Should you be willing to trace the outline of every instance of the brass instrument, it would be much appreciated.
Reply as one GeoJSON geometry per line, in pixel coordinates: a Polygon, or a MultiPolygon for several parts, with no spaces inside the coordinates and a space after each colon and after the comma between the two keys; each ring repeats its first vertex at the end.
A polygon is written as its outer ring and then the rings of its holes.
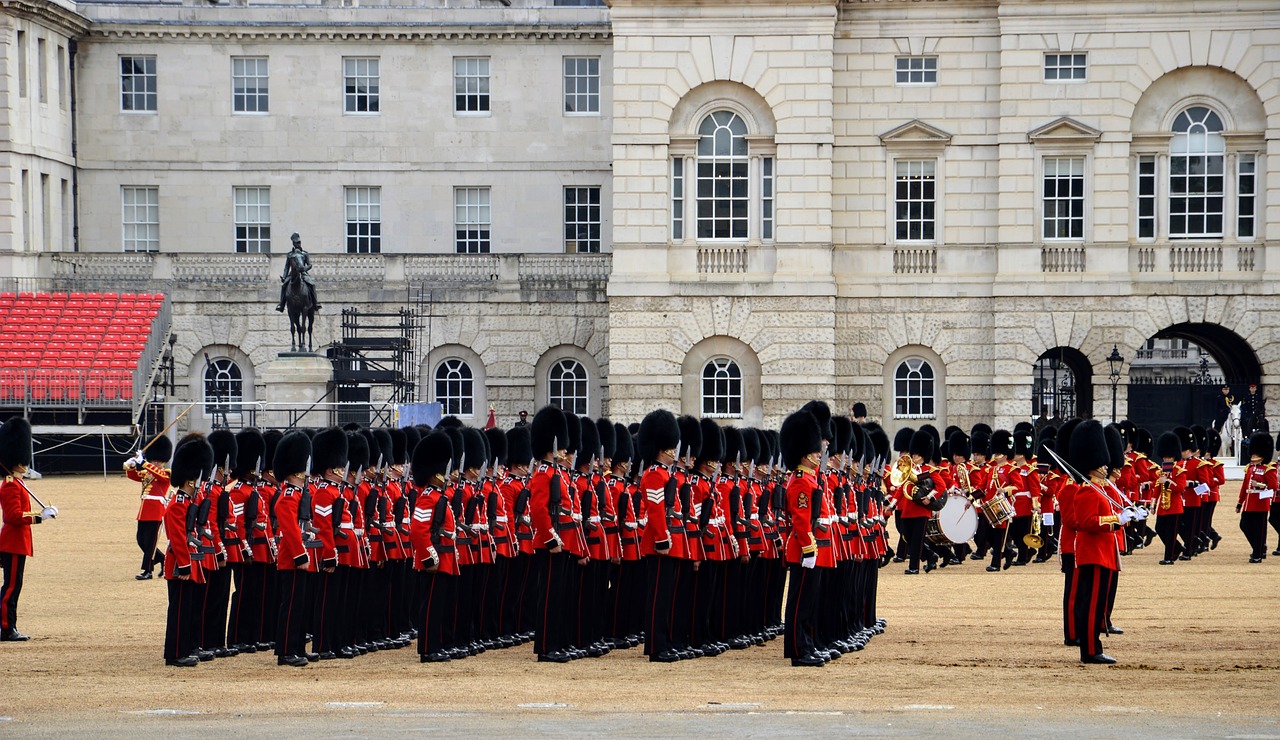
{"type": "Polygon", "coordinates": [[[890,482],[893,487],[898,488],[902,488],[906,483],[917,484],[917,476],[910,455],[902,454],[890,473],[890,482]]]}
{"type": "Polygon", "coordinates": [[[1159,509],[1167,511],[1171,505],[1172,494],[1171,485],[1172,465],[1169,470],[1164,471],[1163,481],[1161,485],[1161,493],[1159,503],[1159,509]]]}
{"type": "Polygon", "coordinates": [[[1033,517],[1031,525],[1031,532],[1023,536],[1023,543],[1029,548],[1039,550],[1043,548],[1044,544],[1044,539],[1041,534],[1041,511],[1040,500],[1038,497],[1033,499],[1033,517]]]}

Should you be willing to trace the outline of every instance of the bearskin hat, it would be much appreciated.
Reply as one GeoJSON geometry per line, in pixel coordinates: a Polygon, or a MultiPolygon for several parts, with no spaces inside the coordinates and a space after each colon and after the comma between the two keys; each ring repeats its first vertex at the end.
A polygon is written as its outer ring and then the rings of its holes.
{"type": "Polygon", "coordinates": [[[850,434],[847,449],[850,461],[855,461],[859,460],[866,456],[867,449],[869,442],[866,434],[859,425],[850,423],[850,434]]]}
{"type": "Polygon", "coordinates": [[[703,440],[702,439],[701,425],[698,419],[690,415],[683,415],[677,418],[680,434],[680,448],[678,457],[697,457],[701,450],[703,440]]]}
{"type": "Polygon", "coordinates": [[[266,467],[265,450],[266,446],[263,434],[255,428],[250,427],[242,430],[236,434],[237,453],[234,464],[231,469],[232,478],[243,479],[248,475],[259,471],[266,467]]]}
{"type": "Polygon", "coordinates": [[[448,426],[440,430],[449,436],[452,447],[452,469],[457,472],[461,472],[465,463],[465,439],[462,431],[462,427],[454,426],[448,426]]]}
{"type": "Polygon", "coordinates": [[[747,459],[744,450],[742,432],[735,427],[731,426],[723,427],[724,441],[724,449],[721,461],[726,464],[738,462],[740,460],[744,461],[747,459]]]}
{"type": "Polygon", "coordinates": [[[600,446],[598,430],[594,421],[587,417],[578,417],[579,435],[579,453],[575,464],[581,466],[592,460],[600,457],[600,446]]]}
{"type": "Polygon", "coordinates": [[[1178,437],[1182,450],[1187,451],[1195,449],[1194,433],[1187,427],[1183,426],[1178,426],[1173,429],[1174,434],[1178,437]]]}
{"type": "Polygon", "coordinates": [[[865,418],[867,415],[867,408],[863,402],[856,402],[853,406],[853,416],[856,418],[865,418]]]}
{"type": "Polygon", "coordinates": [[[748,463],[753,462],[758,465],[762,464],[761,459],[766,456],[761,455],[761,444],[759,432],[753,428],[744,428],[739,431],[742,437],[743,453],[743,461],[748,463]]]}
{"type": "Polygon", "coordinates": [[[832,415],[830,407],[825,401],[817,400],[811,400],[804,405],[801,410],[807,411],[813,415],[818,422],[823,438],[829,442],[834,441],[834,433],[832,427],[832,415]]]}
{"type": "Polygon", "coordinates": [[[405,436],[405,463],[408,463],[411,459],[412,452],[420,441],[422,437],[422,432],[415,426],[401,428],[405,436]]]}
{"type": "Polygon", "coordinates": [[[563,412],[557,407],[548,405],[539,410],[534,416],[530,424],[531,446],[533,457],[542,460],[547,454],[566,449],[569,442],[568,426],[563,412]]]}
{"type": "Polygon", "coordinates": [[[437,429],[457,428],[461,428],[465,426],[457,416],[449,415],[442,418],[436,426],[437,429]]]}
{"type": "Polygon", "coordinates": [[[451,437],[445,430],[439,429],[424,436],[413,451],[411,465],[411,476],[415,485],[422,487],[429,485],[437,475],[443,477],[452,464],[454,454],[451,437]]]}
{"type": "Polygon", "coordinates": [[[970,451],[971,455],[977,455],[990,456],[991,446],[991,434],[980,429],[975,429],[970,438],[970,451]]]}
{"type": "Polygon", "coordinates": [[[912,435],[909,445],[908,453],[913,456],[920,456],[927,462],[931,462],[933,458],[935,450],[935,441],[933,435],[927,430],[922,427],[912,435]]]}
{"type": "Polygon", "coordinates": [[[1208,429],[1206,433],[1205,449],[1201,451],[1210,457],[1217,457],[1221,449],[1222,441],[1220,434],[1216,430],[1208,429]]]}
{"type": "Polygon", "coordinates": [[[1087,420],[1081,422],[1073,431],[1070,438],[1071,452],[1069,462],[1083,474],[1087,475],[1095,469],[1108,467],[1110,460],[1110,453],[1104,428],[1098,420],[1087,420]]]}
{"type": "Polygon", "coordinates": [[[602,417],[596,420],[596,424],[597,434],[599,438],[599,444],[603,451],[604,458],[609,459],[613,459],[615,455],[617,442],[617,433],[614,425],[608,418],[602,417]]]}
{"type": "Polygon", "coordinates": [[[1118,423],[1126,441],[1131,444],[1136,443],[1136,433],[1138,428],[1134,422],[1128,419],[1124,419],[1118,423]]]}
{"type": "MultiPolygon", "coordinates": [[[[206,438],[200,433],[192,433],[183,437],[176,446],[171,467],[170,482],[173,487],[179,488],[189,482],[207,479],[212,473],[214,466],[214,450],[206,438]]],[[[302,464],[305,465],[305,456],[302,464]]]]}
{"type": "Polygon", "coordinates": [[[918,431],[924,431],[930,435],[934,441],[935,449],[941,438],[940,434],[934,425],[926,423],[919,427],[918,431]]]}
{"type": "Polygon", "coordinates": [[[320,475],[331,469],[342,469],[347,465],[348,455],[348,450],[346,433],[336,427],[330,427],[317,434],[312,440],[312,463],[310,472],[314,475],[320,475]]]}
{"type": "Polygon", "coordinates": [[[1135,433],[1134,442],[1134,449],[1151,458],[1154,454],[1153,447],[1153,439],[1151,434],[1146,428],[1137,428],[1135,433]]]}
{"type": "Polygon", "coordinates": [[[899,429],[894,438],[893,445],[893,453],[904,453],[909,451],[912,439],[915,433],[914,429],[910,427],[904,427],[899,429]]]}
{"type": "Polygon", "coordinates": [[[1038,435],[1038,440],[1040,441],[1056,439],[1057,433],[1057,429],[1052,425],[1045,425],[1040,431],[1038,435]]]}
{"type": "Polygon", "coordinates": [[[1169,459],[1176,461],[1181,457],[1182,447],[1178,435],[1171,431],[1168,431],[1161,434],[1157,439],[1155,445],[1155,456],[1162,461],[1169,459]]]}
{"type": "Polygon", "coordinates": [[[1012,429],[1014,435],[1025,432],[1034,434],[1034,425],[1028,421],[1018,421],[1012,429]]]}
{"type": "Polygon", "coordinates": [[[952,458],[959,456],[967,460],[970,456],[970,451],[969,438],[961,430],[957,429],[949,436],[947,443],[951,459],[952,458]]]}
{"type": "Polygon", "coordinates": [[[619,423],[614,423],[614,431],[615,445],[612,457],[614,465],[625,463],[631,460],[635,456],[631,435],[624,426],[619,423]]]}
{"type": "Polygon", "coordinates": [[[531,443],[530,428],[526,426],[512,428],[506,432],[506,454],[505,465],[509,468],[529,464],[534,457],[531,443]]]}
{"type": "Polygon", "coordinates": [[[1033,430],[1029,429],[1024,429],[1013,434],[1013,451],[1014,455],[1020,455],[1029,460],[1032,458],[1035,447],[1035,436],[1033,430]]]}
{"type": "Polygon", "coordinates": [[[989,436],[993,434],[993,430],[991,426],[983,422],[979,422],[974,424],[971,428],[970,433],[971,438],[975,436],[979,431],[983,432],[989,436]]]}
{"type": "Polygon", "coordinates": [[[271,472],[273,462],[276,448],[283,437],[284,433],[277,429],[271,429],[263,433],[264,449],[262,461],[262,470],[266,472],[271,472]]]}
{"type": "Polygon", "coordinates": [[[1198,452],[1203,452],[1207,446],[1207,430],[1201,425],[1196,424],[1190,427],[1193,436],[1193,440],[1195,445],[1194,450],[1198,452]]]}
{"type": "Polygon", "coordinates": [[[954,425],[948,425],[943,431],[941,437],[942,441],[949,441],[950,438],[955,432],[962,431],[958,426],[954,425]]]}
{"type": "MultiPolygon", "coordinates": [[[[571,455],[574,453],[581,453],[581,425],[576,414],[569,411],[563,411],[566,423],[567,438],[564,444],[565,451],[571,455]]],[[[585,455],[579,454],[578,457],[585,458],[585,455]]]]}
{"type": "Polygon", "coordinates": [[[409,463],[409,454],[411,451],[408,445],[408,436],[404,429],[394,427],[387,430],[392,442],[392,455],[391,462],[396,465],[403,465],[409,463]]]}
{"type": "Polygon", "coordinates": [[[1108,468],[1113,471],[1119,471],[1125,465],[1125,444],[1124,437],[1118,425],[1112,424],[1104,428],[1108,452],[1108,468]]]}
{"type": "Polygon", "coordinates": [[[863,461],[867,463],[873,462],[873,456],[885,460],[889,458],[891,444],[885,431],[878,427],[871,430],[868,434],[869,442],[867,453],[863,457],[863,461]]]}
{"type": "Polygon", "coordinates": [[[637,452],[641,460],[648,463],[656,462],[659,454],[664,451],[676,449],[681,443],[681,428],[674,414],[664,409],[659,409],[651,412],[642,419],[637,435],[637,452]]]}
{"type": "Polygon", "coordinates": [[[161,435],[153,440],[150,445],[144,452],[144,456],[147,461],[160,464],[167,464],[172,457],[173,447],[172,440],[166,435],[161,435]]]}
{"type": "Polygon", "coordinates": [[[935,450],[934,460],[932,462],[937,463],[943,460],[951,460],[949,441],[945,440],[935,450]]]}
{"type": "Polygon", "coordinates": [[[704,417],[700,422],[700,435],[702,439],[702,445],[695,461],[695,467],[708,462],[718,462],[724,457],[725,445],[724,434],[717,422],[704,417]]]}
{"type": "Polygon", "coordinates": [[[781,447],[780,435],[779,431],[770,429],[763,432],[764,438],[767,442],[771,458],[780,461],[781,447]]]}
{"type": "Polygon", "coordinates": [[[488,458],[488,453],[483,434],[479,430],[469,427],[460,428],[465,454],[465,461],[461,463],[461,470],[478,469],[483,466],[488,458]]]}
{"type": "Polygon", "coordinates": [[[368,468],[370,464],[370,450],[367,438],[356,430],[355,432],[347,432],[348,458],[349,466],[352,471],[358,471],[368,468]]]}
{"type": "Polygon", "coordinates": [[[992,433],[990,440],[990,452],[991,456],[1002,455],[1006,457],[1011,457],[1013,453],[1013,436],[1009,431],[1001,429],[992,433]]]}
{"type": "Polygon", "coordinates": [[[806,456],[822,449],[822,438],[820,424],[811,413],[802,410],[791,414],[783,422],[779,435],[781,444],[782,461],[788,470],[795,470],[806,456]]]}
{"type": "Polygon", "coordinates": [[[1061,470],[1061,467],[1050,452],[1056,452],[1056,443],[1055,439],[1044,439],[1039,442],[1037,450],[1037,457],[1039,464],[1044,465],[1061,470]]]}
{"type": "Polygon", "coordinates": [[[381,464],[387,466],[395,464],[394,449],[394,445],[393,438],[389,430],[383,429],[374,429],[372,435],[377,447],[371,445],[370,449],[372,461],[375,466],[381,464]]]}
{"type": "Polygon", "coordinates": [[[235,434],[228,429],[218,429],[213,431],[208,435],[207,439],[213,450],[215,466],[229,471],[237,466],[238,448],[235,434]]]}
{"type": "Polygon", "coordinates": [[[1076,428],[1080,424],[1082,420],[1078,418],[1073,418],[1063,423],[1059,428],[1058,433],[1055,441],[1057,454],[1069,463],[1075,465],[1073,458],[1071,456],[1071,438],[1076,428]]]}
{"type": "Polygon", "coordinates": [[[1268,433],[1263,432],[1259,432],[1250,436],[1248,452],[1252,456],[1256,455],[1261,459],[1263,463],[1270,463],[1274,454],[1274,442],[1268,433]]]}
{"type": "Polygon", "coordinates": [[[849,451],[852,435],[852,424],[848,418],[843,416],[838,416],[832,418],[832,425],[834,432],[834,443],[831,448],[833,454],[838,454],[849,451]]]}
{"type": "Polygon", "coordinates": [[[492,427],[482,431],[485,437],[487,446],[489,450],[489,460],[491,467],[505,462],[507,455],[507,436],[502,430],[496,427],[492,427]]]}

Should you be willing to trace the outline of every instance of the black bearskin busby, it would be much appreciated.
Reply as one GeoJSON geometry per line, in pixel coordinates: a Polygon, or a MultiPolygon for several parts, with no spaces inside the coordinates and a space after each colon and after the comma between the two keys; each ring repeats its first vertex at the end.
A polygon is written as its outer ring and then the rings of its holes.
{"type": "MultiPolygon", "coordinates": [[[[198,433],[192,433],[183,437],[175,448],[169,483],[175,488],[179,488],[188,483],[208,479],[214,468],[214,452],[212,447],[204,436],[198,433]]],[[[302,463],[305,465],[305,456],[302,463]]]]}
{"type": "Polygon", "coordinates": [[[1104,431],[1106,439],[1108,454],[1108,468],[1112,471],[1119,471],[1125,465],[1125,443],[1123,434],[1118,425],[1112,424],[1105,427],[1104,431]]]}
{"type": "Polygon", "coordinates": [[[1173,429],[1179,440],[1182,450],[1187,451],[1191,451],[1195,449],[1195,444],[1194,435],[1188,427],[1182,426],[1178,426],[1173,429]]]}
{"type": "Polygon", "coordinates": [[[902,427],[896,434],[893,441],[893,453],[905,453],[909,452],[912,439],[915,433],[914,429],[910,427],[902,427]]]}
{"type": "Polygon", "coordinates": [[[231,469],[231,474],[234,479],[242,480],[251,474],[259,472],[266,467],[266,460],[265,456],[266,444],[263,434],[255,428],[249,427],[236,434],[237,453],[235,457],[235,463],[231,469]]]}
{"type": "Polygon", "coordinates": [[[342,469],[347,465],[348,451],[346,433],[337,427],[330,427],[316,434],[312,441],[312,457],[311,474],[320,475],[331,469],[342,469]]]}
{"type": "Polygon", "coordinates": [[[600,458],[600,446],[598,430],[594,421],[585,416],[578,417],[579,435],[579,453],[575,463],[580,467],[587,464],[592,460],[600,458]]]}
{"type": "Polygon", "coordinates": [[[682,459],[688,457],[697,458],[701,450],[703,441],[702,436],[701,425],[698,419],[690,415],[682,415],[677,419],[680,436],[680,449],[678,457],[682,459]]]}
{"type": "Polygon", "coordinates": [[[1270,463],[1274,454],[1274,441],[1267,432],[1259,432],[1250,436],[1248,450],[1250,455],[1259,457],[1264,464],[1270,463]]]}
{"type": "Polygon", "coordinates": [[[373,466],[390,466],[395,464],[393,438],[388,430],[379,428],[372,431],[373,438],[377,446],[370,448],[373,466]]]}
{"type": "Polygon", "coordinates": [[[700,422],[700,432],[702,440],[702,444],[695,463],[696,467],[708,462],[719,462],[724,454],[725,443],[723,431],[717,423],[711,419],[703,418],[700,422]]]}
{"type": "Polygon", "coordinates": [[[173,447],[173,443],[167,435],[161,435],[153,440],[148,448],[144,452],[144,458],[148,461],[159,464],[167,464],[172,457],[173,447]]]}
{"type": "Polygon", "coordinates": [[[211,432],[207,438],[209,443],[213,450],[215,466],[226,471],[234,469],[237,465],[238,446],[235,434],[228,429],[218,429],[211,432]]]}
{"type": "Polygon", "coordinates": [[[635,454],[631,435],[624,426],[619,423],[614,423],[615,445],[613,456],[613,465],[623,464],[631,460],[635,454]]]}
{"type": "Polygon", "coordinates": [[[935,443],[934,436],[926,429],[922,428],[913,433],[909,446],[908,453],[913,456],[920,456],[926,462],[931,462],[933,458],[935,450],[935,443]]]}
{"type": "Polygon", "coordinates": [[[391,462],[396,465],[406,465],[409,461],[409,454],[411,451],[408,445],[408,436],[404,429],[394,427],[387,430],[392,442],[392,457],[391,462]]]}
{"type": "Polygon", "coordinates": [[[948,438],[949,455],[953,458],[958,456],[966,460],[970,457],[970,446],[968,436],[962,431],[958,429],[948,438]]]}
{"type": "Polygon", "coordinates": [[[830,407],[825,401],[817,400],[811,400],[804,405],[801,410],[807,411],[813,415],[818,422],[824,440],[828,441],[830,448],[830,443],[834,441],[834,431],[832,425],[832,413],[830,407]]]}
{"type": "Polygon", "coordinates": [[[453,452],[451,436],[441,428],[424,436],[413,451],[411,466],[411,476],[415,485],[422,487],[430,485],[437,476],[443,477],[452,464],[453,452]]]}
{"type": "Polygon", "coordinates": [[[853,406],[853,416],[856,418],[865,418],[867,415],[867,409],[864,403],[860,402],[856,402],[853,406]]]}
{"type": "Polygon", "coordinates": [[[747,459],[744,451],[742,431],[732,426],[723,427],[724,439],[724,449],[721,462],[727,464],[735,463],[741,461],[745,463],[747,459]]]}
{"type": "Polygon", "coordinates": [[[991,453],[991,437],[990,433],[978,429],[973,431],[970,437],[970,455],[982,455],[987,458],[991,453]]]}
{"type": "Polygon", "coordinates": [[[1162,433],[1157,439],[1155,446],[1155,456],[1162,461],[1176,461],[1181,458],[1182,447],[1178,435],[1171,431],[1162,433]]]}
{"type": "Polygon", "coordinates": [[[660,452],[674,450],[680,443],[680,428],[676,418],[670,411],[659,409],[647,414],[640,424],[637,439],[637,451],[640,459],[647,464],[656,462],[660,452]]]}
{"type": "Polygon", "coordinates": [[[1022,456],[1029,461],[1032,458],[1035,447],[1035,436],[1033,430],[1029,428],[1025,428],[1013,434],[1013,454],[1022,456]]]}
{"type": "Polygon", "coordinates": [[[808,454],[822,451],[822,435],[819,421],[809,411],[798,411],[788,416],[783,422],[779,435],[781,445],[782,461],[788,470],[795,470],[808,454]]]}
{"type": "Polygon", "coordinates": [[[1013,436],[1009,431],[1001,429],[992,433],[990,440],[990,452],[991,456],[1002,455],[1006,457],[1012,457],[1013,453],[1013,436]]]}
{"type": "Polygon", "coordinates": [[[491,468],[504,462],[507,456],[507,438],[505,433],[500,429],[496,427],[492,427],[482,431],[485,437],[487,446],[489,451],[489,461],[491,468]]]}
{"type": "MultiPolygon", "coordinates": [[[[563,411],[564,415],[568,437],[565,443],[566,452],[571,456],[575,453],[582,453],[581,442],[581,423],[575,413],[568,411],[563,411]]],[[[578,454],[578,458],[582,459],[586,459],[588,455],[582,454],[578,454]]]]}
{"type": "Polygon", "coordinates": [[[32,462],[32,432],[30,423],[23,417],[14,416],[5,421],[0,427],[0,462],[8,472],[20,466],[25,468],[30,466],[32,462]]]}
{"type": "Polygon", "coordinates": [[[505,465],[509,468],[529,465],[534,456],[531,445],[530,428],[526,426],[516,427],[506,432],[506,454],[505,465]]]}
{"type": "Polygon", "coordinates": [[[1098,420],[1087,420],[1081,422],[1073,431],[1070,438],[1071,452],[1069,461],[1082,474],[1087,475],[1096,469],[1108,467],[1110,460],[1110,454],[1104,428],[1098,420]]]}
{"type": "Polygon", "coordinates": [[[405,463],[408,463],[411,459],[412,452],[420,441],[422,437],[422,433],[418,427],[414,426],[409,426],[401,429],[405,436],[405,463]]]}
{"type": "Polygon", "coordinates": [[[603,416],[595,421],[600,448],[602,449],[604,458],[612,460],[615,455],[617,440],[617,434],[613,422],[603,416]]]}
{"type": "Polygon", "coordinates": [[[370,464],[370,450],[367,438],[358,431],[347,431],[348,461],[351,471],[361,471],[368,468],[370,464]]]}
{"type": "Polygon", "coordinates": [[[568,426],[563,412],[557,407],[548,405],[539,410],[534,416],[530,426],[532,456],[541,461],[548,453],[553,453],[566,449],[569,443],[569,437],[568,426]]]}
{"type": "Polygon", "coordinates": [[[763,464],[761,460],[768,457],[761,454],[761,441],[759,433],[755,428],[745,428],[740,431],[742,437],[743,447],[743,463],[755,463],[758,465],[763,464]]]}
{"type": "Polygon", "coordinates": [[[469,427],[460,429],[463,441],[463,448],[465,452],[465,460],[462,464],[462,470],[477,469],[483,466],[488,458],[487,450],[483,434],[479,430],[469,427]]]}

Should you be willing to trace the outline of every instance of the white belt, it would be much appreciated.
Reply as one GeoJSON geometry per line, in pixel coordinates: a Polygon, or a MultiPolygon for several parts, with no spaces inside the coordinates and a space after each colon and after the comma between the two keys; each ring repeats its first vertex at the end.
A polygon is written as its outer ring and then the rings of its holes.
{"type": "Polygon", "coordinates": [[[601,523],[601,517],[597,516],[593,516],[589,518],[589,522],[594,524],[598,524],[601,523]]]}
{"type": "Polygon", "coordinates": [[[508,517],[504,516],[497,516],[496,518],[496,522],[501,523],[507,523],[508,521],[508,517]]]}
{"type": "Polygon", "coordinates": [[[354,530],[354,525],[351,523],[340,523],[340,529],[349,530],[354,530]]]}
{"type": "Polygon", "coordinates": [[[144,495],[142,498],[145,500],[162,501],[166,500],[164,496],[148,495],[144,495]]]}
{"type": "Polygon", "coordinates": [[[1031,498],[1031,495],[1029,491],[1014,491],[1014,498],[1025,497],[1031,498]]]}
{"type": "Polygon", "coordinates": [[[819,524],[825,526],[829,526],[832,521],[830,517],[821,517],[817,520],[819,524]]]}
{"type": "Polygon", "coordinates": [[[572,521],[577,522],[582,522],[582,515],[579,513],[573,513],[570,517],[572,521]]]}
{"type": "Polygon", "coordinates": [[[357,536],[364,536],[365,534],[365,530],[363,529],[355,529],[354,531],[357,536]]]}

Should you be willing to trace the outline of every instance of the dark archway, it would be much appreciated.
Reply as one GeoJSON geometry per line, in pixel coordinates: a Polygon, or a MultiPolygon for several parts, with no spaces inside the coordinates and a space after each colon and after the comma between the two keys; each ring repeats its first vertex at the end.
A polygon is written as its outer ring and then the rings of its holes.
{"type": "Polygon", "coordinates": [[[1222,421],[1221,387],[1227,384],[1237,400],[1243,397],[1249,383],[1261,383],[1262,367],[1253,348],[1235,332],[1215,324],[1187,322],[1170,326],[1153,335],[1138,351],[1136,359],[1150,361],[1140,366],[1131,363],[1127,417],[1154,434],[1182,425],[1201,424],[1208,428],[1222,421]]]}
{"type": "Polygon", "coordinates": [[[1092,366],[1087,357],[1076,348],[1060,346],[1048,350],[1041,355],[1033,367],[1032,380],[1033,386],[1031,416],[1038,417],[1043,410],[1050,419],[1066,420],[1073,417],[1090,418],[1093,412],[1092,366]]]}

